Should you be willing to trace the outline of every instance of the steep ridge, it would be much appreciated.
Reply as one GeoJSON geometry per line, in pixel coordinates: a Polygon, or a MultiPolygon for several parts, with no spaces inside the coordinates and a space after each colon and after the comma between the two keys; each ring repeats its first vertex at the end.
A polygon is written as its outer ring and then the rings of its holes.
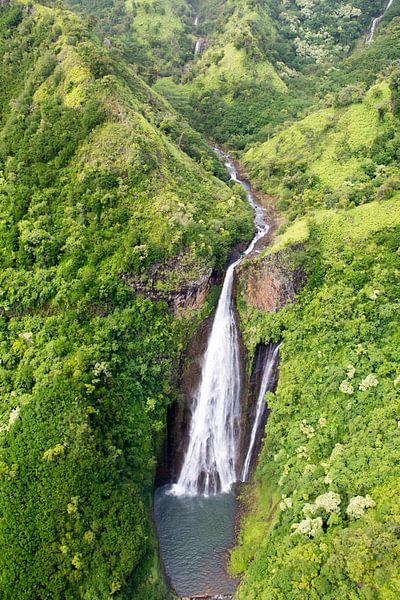
{"type": "Polygon", "coordinates": [[[308,276],[308,281],[294,302],[273,313],[256,308],[246,299],[244,288],[240,308],[242,331],[249,351],[265,340],[282,340],[279,381],[276,393],[266,395],[270,412],[265,438],[249,499],[250,509],[242,524],[238,546],[231,555],[231,572],[244,575],[236,597],[251,600],[262,597],[309,598],[311,594],[322,598],[383,597],[399,594],[397,540],[392,524],[399,518],[395,499],[400,480],[397,457],[399,432],[397,420],[398,392],[398,316],[396,312],[399,261],[397,249],[400,222],[399,197],[397,193],[391,200],[381,200],[346,210],[317,212],[313,220],[304,220],[302,228],[296,222],[284,232],[265,256],[257,259],[261,270],[268,270],[269,259],[286,247],[292,249],[291,264],[296,261],[308,276]],[[390,553],[380,553],[387,544],[394,550],[390,553]]]}

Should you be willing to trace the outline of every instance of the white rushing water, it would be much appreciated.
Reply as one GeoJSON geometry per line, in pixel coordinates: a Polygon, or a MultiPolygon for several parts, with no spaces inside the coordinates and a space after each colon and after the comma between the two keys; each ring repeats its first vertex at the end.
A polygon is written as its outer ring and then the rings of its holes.
{"type": "Polygon", "coordinates": [[[389,0],[389,1],[383,13],[379,16],[373,19],[373,20],[370,31],[369,32],[366,39],[366,45],[368,45],[373,41],[376,30],[380,22],[388,9],[392,6],[393,2],[393,0],[389,0]]]}
{"type": "Polygon", "coordinates": [[[200,54],[203,45],[203,41],[200,37],[196,42],[195,46],[194,51],[195,56],[199,54],[200,54]]]}
{"type": "MultiPolygon", "coordinates": [[[[200,54],[203,48],[204,41],[202,38],[198,38],[195,44],[194,51],[194,55],[196,56],[200,54]]],[[[199,19],[200,19],[198,15],[196,15],[194,19],[194,25],[196,28],[197,30],[199,23],[199,19]]]]}
{"type": "Polygon", "coordinates": [[[232,291],[234,271],[243,258],[252,252],[257,242],[267,234],[269,227],[265,222],[263,209],[255,202],[248,184],[239,180],[234,166],[227,156],[218,151],[226,160],[226,166],[232,180],[241,184],[246,192],[247,200],[254,210],[255,215],[256,235],[244,253],[227,270],[203,361],[200,382],[193,404],[188,446],[177,483],[171,489],[171,493],[179,496],[203,494],[208,495],[220,492],[228,492],[237,480],[237,465],[240,434],[240,412],[241,380],[239,339],[237,329],[232,291]]]}
{"type": "Polygon", "coordinates": [[[260,427],[267,408],[264,398],[267,391],[271,391],[275,377],[275,368],[277,363],[280,344],[275,346],[270,346],[267,353],[259,392],[257,400],[256,413],[252,427],[249,445],[242,471],[241,480],[242,482],[246,482],[249,478],[250,470],[255,444],[260,427]]]}

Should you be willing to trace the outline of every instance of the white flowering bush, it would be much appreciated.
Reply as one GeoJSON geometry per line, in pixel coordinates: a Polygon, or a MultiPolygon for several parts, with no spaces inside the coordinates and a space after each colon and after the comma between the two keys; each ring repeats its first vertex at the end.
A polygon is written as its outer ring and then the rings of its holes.
{"type": "Polygon", "coordinates": [[[33,337],[33,333],[31,332],[24,332],[19,334],[20,339],[22,339],[28,346],[31,342],[33,337]]]}
{"type": "Polygon", "coordinates": [[[305,476],[306,475],[312,474],[315,470],[316,469],[316,465],[309,463],[308,462],[305,467],[303,472],[305,476]]]}
{"type": "Polygon", "coordinates": [[[20,414],[20,407],[17,406],[16,408],[12,409],[9,415],[8,423],[0,426],[0,433],[3,433],[9,431],[15,422],[17,421],[20,414]]]}
{"type": "Polygon", "coordinates": [[[375,503],[371,496],[367,495],[365,496],[356,496],[351,498],[349,502],[348,506],[346,510],[346,514],[351,518],[355,520],[361,518],[364,514],[366,509],[374,507],[375,503]]]}
{"type": "Polygon", "coordinates": [[[16,422],[19,416],[20,412],[20,407],[15,407],[17,408],[12,409],[9,416],[9,422],[8,424],[9,428],[16,422]]]}
{"type": "Polygon", "coordinates": [[[299,458],[308,458],[308,454],[307,447],[305,446],[300,446],[296,448],[296,453],[299,458]]]}
{"type": "Polygon", "coordinates": [[[343,380],[340,385],[339,388],[341,392],[348,395],[352,395],[354,392],[354,388],[352,384],[347,380],[343,380]]]}
{"type": "Polygon", "coordinates": [[[315,506],[324,510],[329,514],[333,513],[340,514],[340,508],[341,498],[339,494],[334,492],[328,492],[321,495],[316,498],[315,502],[315,506]]]}
{"type": "Polygon", "coordinates": [[[279,505],[279,506],[282,512],[288,509],[292,508],[292,500],[290,497],[282,496],[282,499],[279,505]]]}
{"type": "Polygon", "coordinates": [[[315,500],[313,504],[309,503],[306,503],[303,508],[303,513],[307,515],[313,515],[320,509],[324,510],[328,514],[340,514],[340,507],[341,499],[340,495],[334,492],[328,492],[318,496],[315,500]]]}
{"type": "Polygon", "coordinates": [[[370,388],[376,387],[378,384],[378,380],[375,375],[371,373],[364,379],[360,382],[359,387],[360,391],[365,391],[370,388]]]}
{"type": "Polygon", "coordinates": [[[308,438],[306,439],[311,439],[315,434],[315,428],[308,424],[306,420],[304,419],[300,424],[300,431],[308,438]]]}
{"type": "Polygon", "coordinates": [[[344,448],[343,444],[337,443],[334,447],[331,453],[331,455],[329,459],[329,463],[332,463],[336,458],[342,454],[344,448]]]}
{"type": "Polygon", "coordinates": [[[376,289],[375,289],[368,295],[369,299],[374,300],[376,300],[378,297],[380,293],[380,291],[376,289]]]}
{"type": "Polygon", "coordinates": [[[105,378],[110,378],[111,376],[111,372],[106,362],[102,361],[104,362],[98,362],[94,365],[93,372],[94,376],[97,378],[96,380],[98,381],[98,378],[102,376],[105,378]]]}
{"type": "Polygon", "coordinates": [[[318,517],[314,519],[307,517],[299,523],[292,524],[292,529],[294,530],[292,535],[296,534],[300,534],[305,535],[309,537],[314,537],[321,533],[322,533],[322,529],[323,521],[321,517],[318,517]]]}
{"type": "Polygon", "coordinates": [[[302,511],[305,515],[311,516],[315,514],[316,510],[316,508],[315,504],[311,503],[306,503],[303,508],[302,511]]]}

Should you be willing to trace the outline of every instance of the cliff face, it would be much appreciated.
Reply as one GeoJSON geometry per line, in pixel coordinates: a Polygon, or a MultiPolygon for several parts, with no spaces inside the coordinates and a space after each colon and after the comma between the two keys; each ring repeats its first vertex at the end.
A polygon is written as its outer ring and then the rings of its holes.
{"type": "Polygon", "coordinates": [[[168,407],[167,420],[167,434],[159,460],[157,472],[157,483],[161,484],[176,481],[181,469],[183,460],[187,446],[191,417],[191,408],[201,375],[201,363],[206,347],[208,338],[212,325],[213,317],[209,317],[200,326],[188,344],[185,354],[183,364],[178,366],[179,372],[179,399],[168,407]]]}
{"type": "Polygon", "coordinates": [[[163,262],[154,263],[141,273],[122,273],[121,278],[134,292],[147,297],[154,301],[166,301],[175,316],[180,316],[190,310],[197,310],[201,308],[212,285],[221,282],[221,273],[212,269],[206,261],[197,260],[189,251],[185,251],[163,262]]]}
{"type": "Polygon", "coordinates": [[[123,274],[121,277],[124,282],[137,293],[142,294],[155,301],[165,300],[172,310],[175,316],[177,316],[191,309],[195,310],[200,309],[206,298],[207,293],[215,278],[211,268],[206,268],[199,272],[196,277],[190,278],[177,282],[168,289],[163,289],[159,284],[162,276],[157,269],[152,268],[152,273],[148,280],[144,281],[135,274],[123,274]]]}
{"type": "MultiPolygon", "coordinates": [[[[250,375],[245,378],[244,390],[242,404],[242,429],[241,450],[240,454],[241,458],[241,462],[240,467],[242,468],[249,446],[253,425],[255,421],[257,410],[257,402],[261,387],[269,349],[274,348],[278,345],[272,342],[268,344],[258,344],[255,350],[251,368],[250,375]]],[[[270,382],[266,391],[274,391],[278,380],[279,361],[278,360],[272,372],[270,382]]],[[[260,450],[263,435],[260,435],[256,441],[252,455],[251,467],[260,450]]],[[[268,405],[258,430],[260,432],[264,431],[266,421],[270,412],[268,405]]]]}
{"type": "Polygon", "coordinates": [[[245,302],[252,307],[261,310],[275,312],[281,308],[287,303],[293,301],[297,292],[305,281],[305,274],[298,260],[299,253],[303,248],[303,244],[295,244],[273,254],[267,255],[261,260],[244,263],[238,270],[238,277],[242,296],[245,302]]]}

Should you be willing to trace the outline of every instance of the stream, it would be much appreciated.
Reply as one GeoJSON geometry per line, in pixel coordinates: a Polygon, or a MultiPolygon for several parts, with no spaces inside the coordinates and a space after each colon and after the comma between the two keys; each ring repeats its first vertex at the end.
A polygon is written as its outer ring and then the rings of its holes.
{"type": "Polygon", "coordinates": [[[241,256],[227,268],[218,304],[202,361],[200,381],[191,408],[191,417],[187,448],[177,482],[157,489],[154,498],[154,512],[162,559],[167,577],[173,589],[181,596],[192,596],[202,594],[231,594],[238,583],[227,575],[226,568],[227,549],[234,543],[234,527],[236,506],[235,485],[238,481],[247,481],[253,457],[254,442],[258,435],[266,409],[264,399],[278,355],[278,345],[267,354],[257,403],[254,421],[251,425],[250,440],[244,463],[239,451],[242,432],[241,425],[242,369],[233,290],[234,271],[244,258],[254,251],[257,244],[268,232],[269,226],[265,221],[264,209],[255,201],[249,184],[239,179],[234,165],[229,156],[216,149],[217,153],[223,158],[231,180],[241,185],[245,191],[247,200],[254,212],[255,236],[241,256]]]}

